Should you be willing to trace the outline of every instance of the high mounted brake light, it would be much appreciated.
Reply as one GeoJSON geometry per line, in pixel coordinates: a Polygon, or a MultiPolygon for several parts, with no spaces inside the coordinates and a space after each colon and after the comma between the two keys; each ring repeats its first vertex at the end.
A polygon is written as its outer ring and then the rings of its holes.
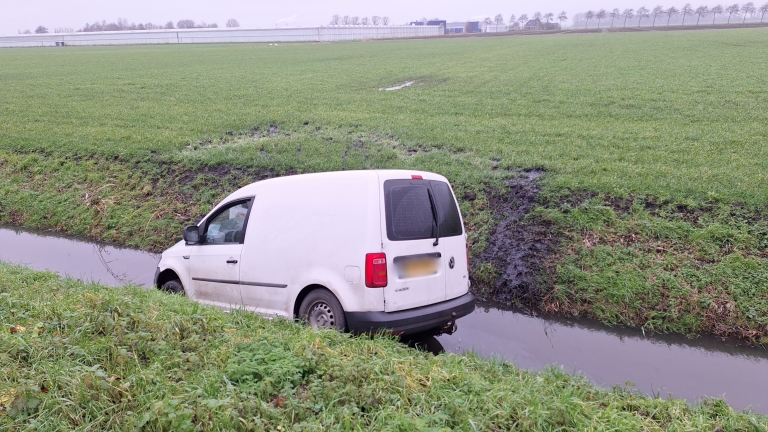
{"type": "Polygon", "coordinates": [[[370,288],[381,288],[386,287],[388,283],[387,266],[386,254],[382,253],[372,253],[366,255],[365,278],[366,286],[370,288]]]}
{"type": "Polygon", "coordinates": [[[415,180],[423,180],[423,176],[419,175],[412,175],[412,179],[415,180]]]}

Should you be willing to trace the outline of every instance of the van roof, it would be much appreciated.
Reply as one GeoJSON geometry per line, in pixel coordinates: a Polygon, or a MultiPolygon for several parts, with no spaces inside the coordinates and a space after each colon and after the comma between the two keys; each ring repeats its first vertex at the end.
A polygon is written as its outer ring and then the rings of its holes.
{"type": "Polygon", "coordinates": [[[241,188],[230,195],[225,199],[227,201],[256,194],[258,190],[267,187],[277,186],[282,184],[320,181],[324,179],[339,178],[343,178],[352,181],[363,178],[373,176],[378,176],[381,180],[402,178],[403,179],[409,179],[413,176],[421,176],[425,179],[437,180],[449,182],[444,176],[430,172],[414,170],[352,170],[348,171],[325,172],[283,176],[255,182],[241,188]]]}

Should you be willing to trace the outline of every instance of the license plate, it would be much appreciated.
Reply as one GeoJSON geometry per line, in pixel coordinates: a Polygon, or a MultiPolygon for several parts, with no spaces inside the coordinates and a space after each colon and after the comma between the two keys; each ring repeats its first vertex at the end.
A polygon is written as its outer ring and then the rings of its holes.
{"type": "Polygon", "coordinates": [[[438,260],[431,258],[425,259],[415,259],[406,261],[401,264],[399,272],[402,278],[410,278],[427,276],[436,274],[438,271],[438,260]]]}

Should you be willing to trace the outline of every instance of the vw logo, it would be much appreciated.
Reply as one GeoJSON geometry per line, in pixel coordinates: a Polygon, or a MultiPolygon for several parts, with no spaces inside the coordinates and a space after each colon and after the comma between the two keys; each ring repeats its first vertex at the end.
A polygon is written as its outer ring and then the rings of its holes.
{"type": "Polygon", "coordinates": [[[455,261],[454,257],[451,257],[449,261],[449,268],[452,269],[453,269],[455,265],[455,261]]]}

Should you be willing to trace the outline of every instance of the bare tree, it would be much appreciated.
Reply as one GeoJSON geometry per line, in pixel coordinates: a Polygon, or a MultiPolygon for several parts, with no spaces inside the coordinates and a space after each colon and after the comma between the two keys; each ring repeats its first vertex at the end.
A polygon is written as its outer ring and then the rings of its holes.
{"type": "Polygon", "coordinates": [[[353,16],[350,20],[351,25],[359,25],[360,23],[360,18],[357,16],[353,16]]]}
{"type": "Polygon", "coordinates": [[[734,14],[738,16],[740,14],[741,10],[740,6],[738,4],[734,4],[732,5],[727,7],[725,11],[729,13],[728,22],[729,25],[731,18],[734,14]]]}
{"type": "Polygon", "coordinates": [[[681,10],[683,14],[683,18],[682,25],[685,25],[685,19],[687,15],[692,15],[694,14],[694,10],[691,5],[690,3],[686,3],[681,10]]]}
{"type": "Polygon", "coordinates": [[[747,16],[748,15],[753,15],[756,11],[757,10],[753,2],[748,2],[742,7],[742,11],[744,15],[743,23],[745,23],[747,16]]]}
{"type": "Polygon", "coordinates": [[[524,29],[529,19],[530,18],[526,15],[528,14],[522,14],[519,19],[519,23],[520,22],[523,29],[524,29]]]}
{"type": "Polygon", "coordinates": [[[637,12],[636,16],[639,18],[638,23],[638,27],[640,27],[642,20],[642,19],[650,17],[650,12],[646,7],[642,7],[637,10],[637,12]]]}
{"type": "Polygon", "coordinates": [[[175,29],[175,26],[173,22],[171,21],[170,21],[165,24],[164,29],[175,29]]]}
{"type": "Polygon", "coordinates": [[[562,24],[568,20],[568,19],[567,15],[565,11],[562,11],[558,16],[557,18],[560,23],[562,28],[562,24]]]}
{"type": "Polygon", "coordinates": [[[601,9],[596,13],[596,17],[598,20],[598,29],[600,28],[600,24],[601,20],[605,19],[607,15],[607,13],[605,9],[601,9]]]}
{"type": "Polygon", "coordinates": [[[723,6],[719,5],[717,5],[710,10],[713,15],[713,24],[715,24],[716,17],[719,13],[721,16],[724,12],[724,10],[723,6]]]}
{"type": "Polygon", "coordinates": [[[341,22],[342,25],[346,25],[345,26],[350,24],[350,17],[346,15],[342,17],[341,22]]]}
{"type": "Polygon", "coordinates": [[[341,18],[338,14],[334,14],[336,15],[333,15],[331,20],[329,23],[329,25],[333,26],[337,26],[340,24],[341,18]]]}
{"type": "Polygon", "coordinates": [[[540,12],[535,12],[533,16],[533,19],[541,21],[542,17],[542,13],[540,12]]]}
{"type": "Polygon", "coordinates": [[[381,17],[377,16],[372,16],[371,20],[373,25],[375,26],[379,26],[381,22],[381,17]]]}
{"type": "Polygon", "coordinates": [[[547,24],[549,24],[552,19],[554,18],[554,14],[550,12],[544,14],[544,18],[547,24]]]}
{"type": "Polygon", "coordinates": [[[621,16],[621,12],[618,8],[614,8],[609,14],[609,16],[611,19],[611,26],[609,27],[613,28],[614,22],[617,17],[621,16]]]}
{"type": "Polygon", "coordinates": [[[655,28],[655,22],[658,17],[664,15],[665,11],[662,6],[658,6],[653,9],[652,14],[653,18],[654,18],[653,25],[655,28]]]}
{"type": "Polygon", "coordinates": [[[196,23],[192,20],[181,20],[176,23],[177,28],[182,29],[194,28],[196,23]]]}
{"type": "Polygon", "coordinates": [[[667,9],[666,13],[668,16],[668,26],[669,26],[671,19],[671,17],[676,15],[680,12],[679,11],[676,7],[672,6],[668,9],[667,9]]]}
{"type": "Polygon", "coordinates": [[[129,25],[127,19],[125,18],[118,18],[117,22],[116,23],[119,30],[124,30],[128,29],[129,25]]]}
{"type": "Polygon", "coordinates": [[[49,31],[46,27],[42,25],[35,29],[35,33],[38,34],[45,34],[49,33],[49,31]]]}
{"type": "Polygon", "coordinates": [[[585,28],[588,28],[588,25],[589,21],[595,17],[595,15],[594,11],[590,10],[585,14],[586,20],[586,24],[585,28]]]}
{"type": "Polygon", "coordinates": [[[26,30],[21,34],[23,34],[28,35],[33,33],[28,29],[26,30]]]}
{"type": "Polygon", "coordinates": [[[484,22],[484,24],[488,25],[493,24],[493,20],[489,17],[486,17],[483,22],[484,22]]]}
{"type": "Polygon", "coordinates": [[[709,13],[709,10],[707,6],[701,6],[696,9],[694,13],[698,16],[696,25],[698,26],[701,18],[709,13]]]}
{"type": "Polygon", "coordinates": [[[634,10],[630,8],[626,9],[625,9],[622,14],[624,17],[624,22],[623,27],[626,27],[626,23],[628,19],[631,20],[634,16],[634,10]]]}
{"type": "Polygon", "coordinates": [[[768,3],[766,3],[761,6],[760,7],[758,10],[761,14],[761,21],[759,22],[763,23],[764,16],[768,13],[768,3]]]}
{"type": "Polygon", "coordinates": [[[369,18],[367,17],[363,17],[360,22],[361,22],[361,25],[367,26],[369,23],[369,18]]]}
{"type": "Polygon", "coordinates": [[[494,20],[495,24],[500,25],[502,25],[504,22],[504,18],[502,14],[497,14],[494,18],[494,20]]]}
{"type": "Polygon", "coordinates": [[[515,14],[512,14],[510,17],[509,24],[510,28],[517,22],[517,18],[515,14]]]}
{"type": "Polygon", "coordinates": [[[240,26],[239,22],[235,19],[229,19],[226,23],[226,27],[229,28],[239,28],[240,26]]]}
{"type": "Polygon", "coordinates": [[[390,18],[388,16],[384,16],[382,19],[382,24],[385,26],[389,25],[390,21],[390,18]]]}

